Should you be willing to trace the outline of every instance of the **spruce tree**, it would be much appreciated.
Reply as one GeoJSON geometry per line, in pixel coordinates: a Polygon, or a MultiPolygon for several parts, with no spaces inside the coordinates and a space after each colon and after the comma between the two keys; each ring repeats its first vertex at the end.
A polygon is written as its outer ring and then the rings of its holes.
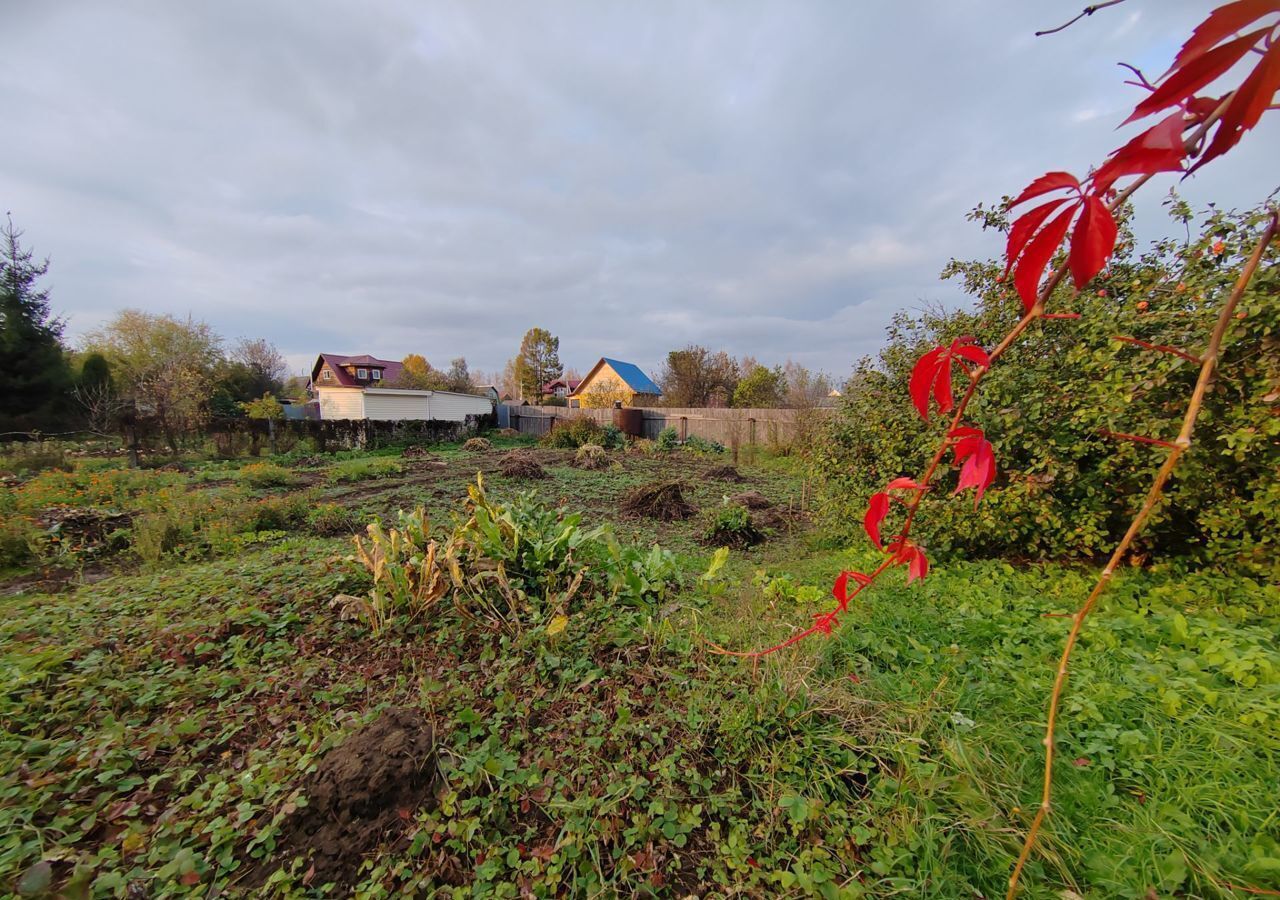
{"type": "Polygon", "coordinates": [[[0,432],[47,429],[57,424],[57,416],[66,406],[69,372],[61,340],[64,323],[51,313],[48,291],[37,287],[37,281],[48,272],[48,261],[35,262],[31,251],[23,249],[19,240],[22,234],[7,217],[6,225],[0,227],[0,432]]]}

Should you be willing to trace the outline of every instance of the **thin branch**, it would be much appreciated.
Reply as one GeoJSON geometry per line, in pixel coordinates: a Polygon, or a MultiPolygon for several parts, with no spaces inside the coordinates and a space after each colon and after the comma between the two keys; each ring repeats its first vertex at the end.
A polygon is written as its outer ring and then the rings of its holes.
{"type": "Polygon", "coordinates": [[[1172,449],[1177,447],[1175,443],[1159,439],[1135,434],[1116,432],[1102,428],[1098,433],[1102,436],[1117,439],[1126,440],[1149,445],[1159,446],[1172,449]]]}
{"type": "Polygon", "coordinates": [[[1146,89],[1153,92],[1156,88],[1137,67],[1127,63],[1121,62],[1116,64],[1130,70],[1138,80],[1136,81],[1126,81],[1123,83],[1146,89]]]}
{"type": "Polygon", "coordinates": [[[1035,37],[1044,36],[1060,32],[1069,27],[1081,19],[1092,15],[1099,10],[1117,5],[1125,0],[1106,0],[1106,2],[1097,3],[1086,7],[1076,16],[1067,22],[1055,28],[1035,32],[1035,37]]]}
{"type": "Polygon", "coordinates": [[[1201,358],[1175,347],[1168,345],[1157,345],[1136,338],[1120,336],[1113,336],[1113,340],[1131,344],[1150,350],[1162,352],[1177,356],[1197,364],[1202,362],[1201,358]]]}
{"type": "Polygon", "coordinates": [[[1219,315],[1203,355],[1200,373],[1188,403],[1179,434],[1169,455],[1158,471],[1143,504],[1114,550],[1094,587],[1073,618],[1073,623],[1060,657],[1050,698],[1044,739],[1045,759],[1041,802],[1030,827],[1009,881],[1007,900],[1015,897],[1020,877],[1044,821],[1050,810],[1055,754],[1056,725],[1070,658],[1084,623],[1152,512],[1162,499],[1164,488],[1179,460],[1191,445],[1191,436],[1206,393],[1214,378],[1223,339],[1233,319],[1235,310],[1262,258],[1280,227],[1280,212],[1273,210],[1269,222],[1237,280],[1219,315]]]}

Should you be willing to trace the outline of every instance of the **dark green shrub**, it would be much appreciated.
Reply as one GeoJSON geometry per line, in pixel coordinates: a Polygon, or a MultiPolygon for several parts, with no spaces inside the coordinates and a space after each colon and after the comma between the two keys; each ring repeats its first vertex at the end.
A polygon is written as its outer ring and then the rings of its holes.
{"type": "Polygon", "coordinates": [[[705,455],[717,454],[724,453],[726,449],[724,445],[717,441],[707,439],[694,435],[690,435],[685,441],[683,447],[687,450],[705,455]]]}
{"type": "Polygon", "coordinates": [[[626,445],[626,436],[619,427],[611,423],[608,423],[602,426],[600,434],[600,445],[606,449],[613,450],[623,449],[626,445]]]}
{"type": "MultiPolygon", "coordinates": [[[[1048,306],[1081,314],[1077,321],[1038,323],[987,374],[967,417],[993,442],[1000,474],[976,511],[970,497],[951,498],[947,474],[924,499],[914,532],[935,554],[1047,559],[1097,556],[1117,541],[1165,455],[1157,448],[1108,436],[1108,431],[1169,439],[1175,434],[1199,368],[1187,360],[1116,341],[1115,334],[1198,353],[1255,237],[1258,214],[1210,213],[1187,248],[1178,240],[1163,240],[1138,257],[1129,236],[1098,289],[1074,297],[1065,288],[1048,306]]],[[[1280,265],[1273,259],[1261,266],[1241,301],[1241,314],[1226,337],[1216,386],[1207,394],[1191,452],[1184,458],[1159,510],[1135,546],[1135,557],[1184,555],[1200,562],[1238,564],[1255,573],[1271,574],[1280,563],[1280,479],[1280,419],[1274,412],[1280,379],[1280,308],[1280,265]]],[[[907,380],[922,352],[966,334],[989,349],[1020,313],[1020,304],[1001,280],[1000,262],[953,262],[945,272],[978,298],[976,309],[895,317],[884,352],[861,362],[813,457],[827,526],[847,537],[857,530],[869,496],[895,477],[921,473],[939,442],[945,416],[923,422],[910,403],[907,380]]],[[[1175,214],[1190,221],[1190,211],[1174,203],[1175,214]]]]}
{"type": "Polygon", "coordinates": [[[656,449],[660,451],[671,451],[677,448],[680,443],[678,430],[675,427],[669,426],[660,431],[655,442],[656,449]]]}

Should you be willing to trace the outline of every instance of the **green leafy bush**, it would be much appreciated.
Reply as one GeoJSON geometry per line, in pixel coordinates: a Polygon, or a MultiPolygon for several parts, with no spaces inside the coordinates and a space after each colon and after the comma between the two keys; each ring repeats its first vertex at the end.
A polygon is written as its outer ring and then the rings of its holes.
{"type": "MultiPolygon", "coordinates": [[[[916,521],[916,534],[936,553],[1042,559],[1097,556],[1116,542],[1164,456],[1158,448],[1108,436],[1108,432],[1172,438],[1199,367],[1180,357],[1146,350],[1112,339],[1115,334],[1198,352],[1255,236],[1259,215],[1211,212],[1188,247],[1169,239],[1136,256],[1130,235],[1099,289],[1074,297],[1065,288],[1049,305],[1082,314],[1080,320],[1037,324],[993,367],[970,409],[970,419],[993,442],[1000,476],[979,507],[944,488],[927,493],[916,521]]],[[[1280,267],[1273,258],[1257,270],[1224,345],[1216,388],[1207,395],[1191,452],[1184,458],[1159,510],[1135,546],[1135,556],[1184,555],[1202,563],[1238,564],[1261,575],[1280,571],[1280,421],[1273,404],[1280,378],[1280,304],[1280,267]]],[[[824,517],[831,530],[848,537],[860,521],[869,496],[895,477],[922,472],[946,424],[938,416],[925,423],[910,405],[908,383],[912,367],[924,350],[966,334],[990,348],[1021,310],[1001,278],[1002,264],[987,262],[953,262],[943,274],[960,280],[979,302],[973,310],[897,316],[879,358],[862,360],[814,456],[824,517]]],[[[1172,209],[1180,221],[1191,221],[1190,211],[1175,202],[1172,209]]],[[[988,224],[1004,226],[1001,215],[979,211],[988,224]]]]}
{"type": "Polygon", "coordinates": [[[338,463],[328,473],[327,480],[331,483],[349,483],[397,475],[403,471],[403,466],[395,459],[383,457],[349,459],[338,463]]]}
{"type": "Polygon", "coordinates": [[[580,414],[559,421],[542,439],[543,445],[554,449],[575,449],[585,444],[603,445],[603,430],[600,424],[590,416],[580,414]]]}
{"type": "Polygon", "coordinates": [[[600,443],[605,449],[614,450],[623,449],[626,445],[626,436],[619,427],[611,423],[607,423],[601,427],[600,434],[600,443]]]}
{"type": "Polygon", "coordinates": [[[702,535],[704,542],[717,546],[725,546],[736,549],[751,547],[763,541],[764,534],[754,522],[748,509],[744,506],[737,504],[729,504],[707,512],[702,535]]]}
{"type": "Polygon", "coordinates": [[[683,447],[686,450],[704,455],[708,455],[724,453],[726,449],[724,445],[717,441],[704,438],[694,435],[690,435],[685,441],[683,447]]]}
{"type": "Polygon", "coordinates": [[[667,452],[674,450],[678,447],[680,443],[678,430],[672,426],[668,426],[660,431],[655,442],[656,449],[660,451],[667,452]]]}

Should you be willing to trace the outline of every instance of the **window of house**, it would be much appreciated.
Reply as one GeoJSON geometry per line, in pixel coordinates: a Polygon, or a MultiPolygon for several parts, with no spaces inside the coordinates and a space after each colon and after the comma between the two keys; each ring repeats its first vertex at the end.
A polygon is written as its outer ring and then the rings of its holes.
{"type": "Polygon", "coordinates": [[[321,380],[326,381],[332,381],[332,372],[327,369],[323,369],[321,375],[321,380]]]}
{"type": "Polygon", "coordinates": [[[363,368],[357,368],[357,378],[361,380],[366,380],[368,377],[368,370],[363,368]]]}
{"type": "Polygon", "coordinates": [[[371,375],[373,380],[381,380],[382,374],[382,370],[378,369],[371,369],[371,375]]]}

